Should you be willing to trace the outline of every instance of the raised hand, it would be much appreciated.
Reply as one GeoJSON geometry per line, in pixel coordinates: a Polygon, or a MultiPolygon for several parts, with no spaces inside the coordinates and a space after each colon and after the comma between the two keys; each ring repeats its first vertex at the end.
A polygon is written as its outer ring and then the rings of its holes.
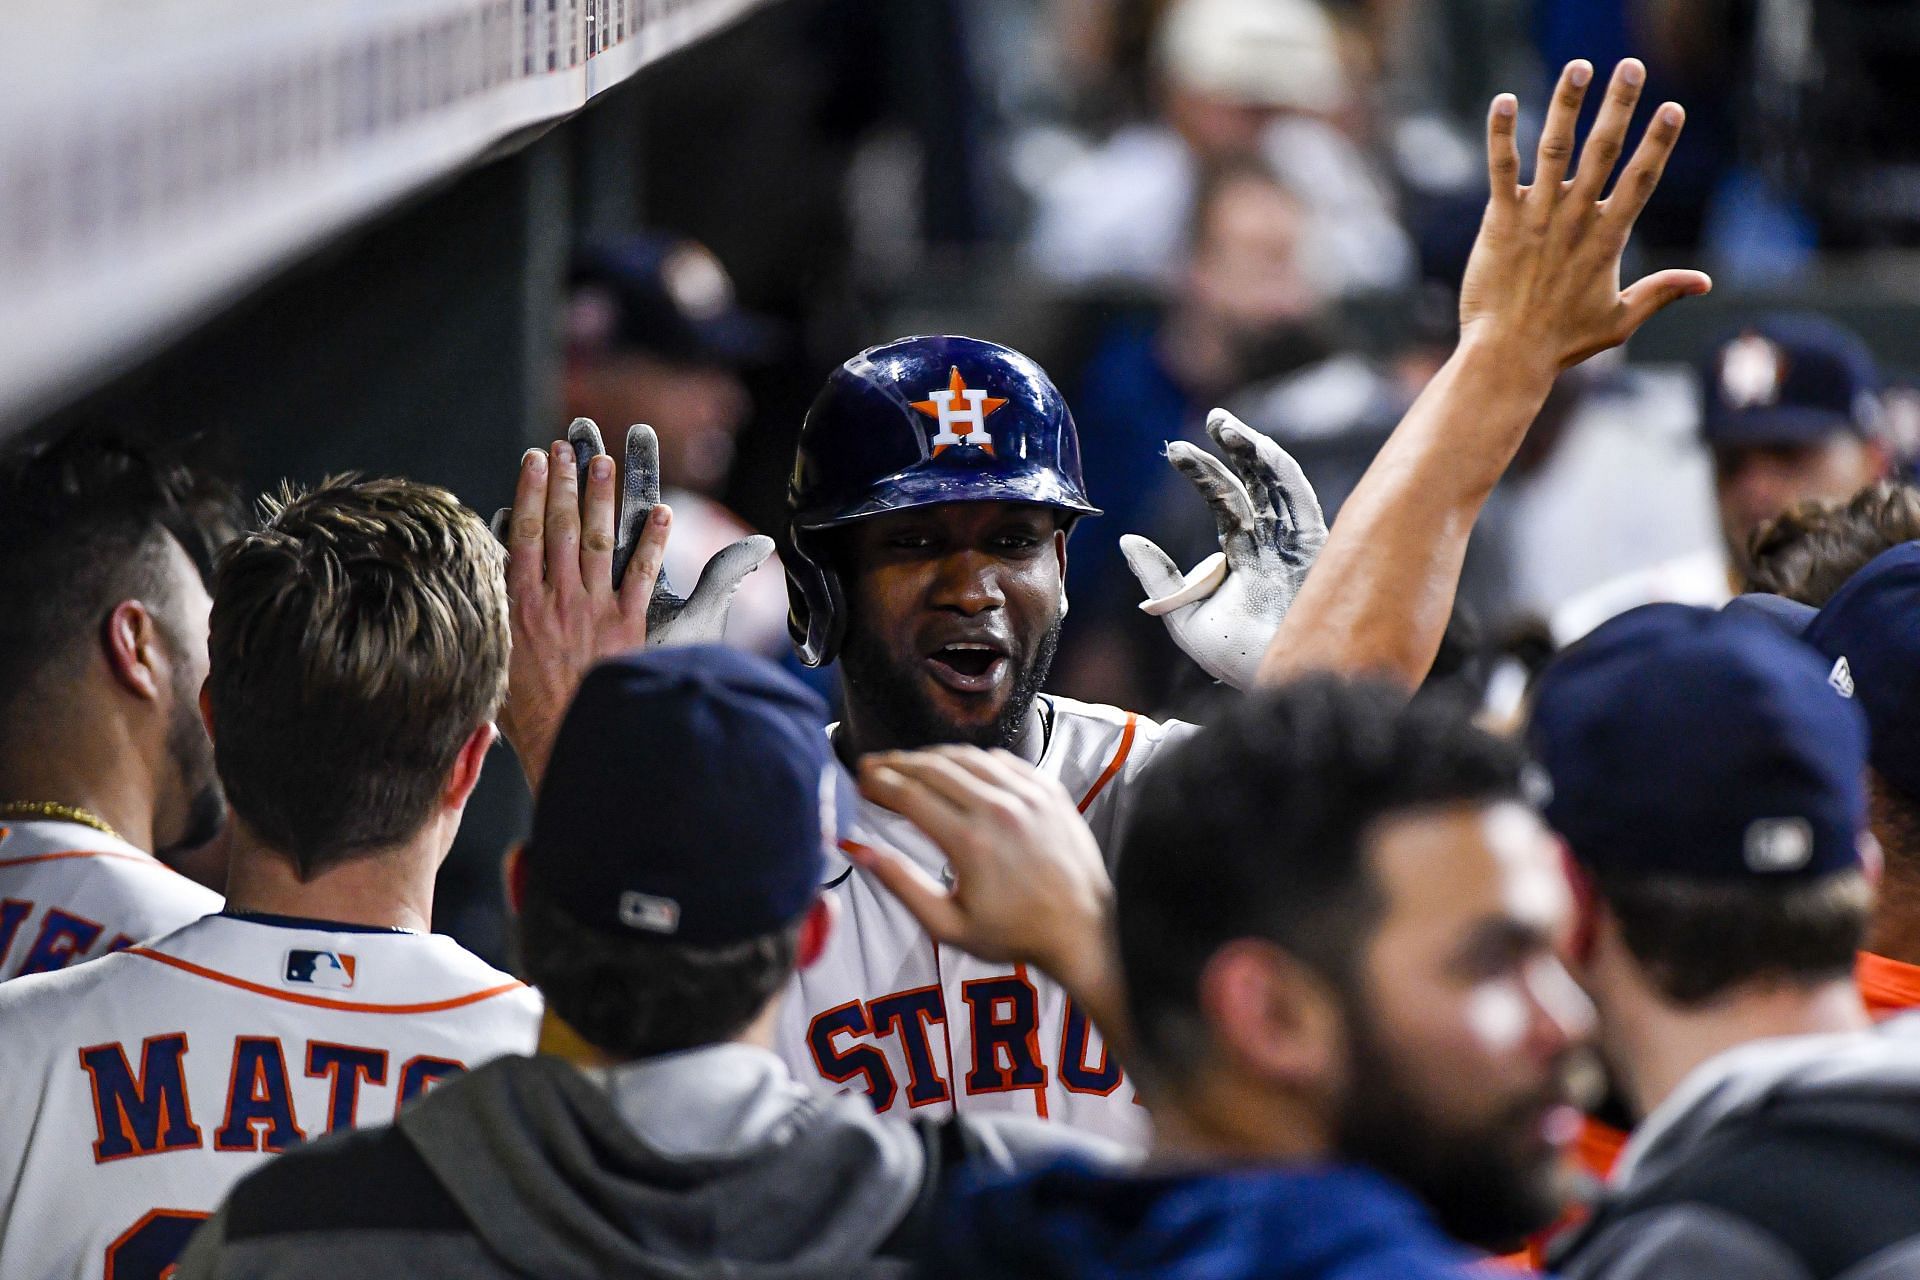
{"type": "Polygon", "coordinates": [[[512,635],[508,697],[499,721],[536,790],[565,710],[585,673],[600,659],[643,645],[648,639],[648,609],[663,562],[672,513],[664,506],[652,507],[635,540],[629,570],[617,591],[613,584],[616,513],[612,458],[589,455],[582,504],[579,464],[572,443],[555,440],[547,450],[529,449],[522,459],[513,507],[495,516],[494,529],[503,533],[510,553],[507,570],[512,635]]]}
{"type": "Polygon", "coordinates": [[[1656,188],[1685,122],[1682,107],[1670,102],[1659,106],[1643,139],[1609,195],[1606,189],[1621,154],[1647,74],[1640,61],[1629,59],[1619,63],[1571,178],[1566,177],[1575,152],[1577,119],[1594,70],[1586,61],[1571,62],[1563,71],[1540,138],[1532,184],[1522,186],[1515,137],[1517,101],[1510,93],[1495,98],[1488,122],[1489,202],[1461,287],[1460,312],[1463,345],[1485,340],[1537,365],[1549,376],[1624,341],[1658,310],[1681,298],[1707,293],[1712,283],[1704,273],[1688,270],[1660,271],[1621,290],[1621,260],[1634,224],[1656,188]]]}
{"type": "MultiPolygon", "coordinates": [[[[773,540],[762,535],[753,535],[726,546],[709,561],[689,597],[675,595],[664,571],[656,576],[648,612],[648,644],[681,645],[722,642],[732,598],[745,577],[760,567],[774,550],[773,540]]],[[[660,472],[657,436],[648,425],[633,425],[627,435],[620,507],[613,565],[613,582],[620,584],[650,513],[659,505],[660,472]]],[[[588,419],[578,419],[574,425],[592,431],[592,446],[600,448],[598,431],[588,419]]]]}
{"type": "Polygon", "coordinates": [[[1297,462],[1269,437],[1249,429],[1226,410],[1217,408],[1208,416],[1208,432],[1226,455],[1227,463],[1183,440],[1168,444],[1167,458],[1192,483],[1212,510],[1221,548],[1183,576],[1171,558],[1151,540],[1131,533],[1121,536],[1120,548],[1149,598],[1139,608],[1162,618],[1177,645],[1213,677],[1242,690],[1253,688],[1265,652],[1329,533],[1316,494],[1297,462]]]}
{"type": "Polygon", "coordinates": [[[859,762],[859,783],[864,796],[910,819],[947,855],[953,874],[951,889],[943,887],[917,865],[898,853],[854,847],[847,855],[899,898],[933,938],[995,963],[1033,963],[1067,988],[1111,1038],[1117,1014],[1117,981],[1110,933],[1111,881],[1093,836],[1062,786],[1009,753],[966,747],[941,747],[917,752],[868,755],[859,762]]]}

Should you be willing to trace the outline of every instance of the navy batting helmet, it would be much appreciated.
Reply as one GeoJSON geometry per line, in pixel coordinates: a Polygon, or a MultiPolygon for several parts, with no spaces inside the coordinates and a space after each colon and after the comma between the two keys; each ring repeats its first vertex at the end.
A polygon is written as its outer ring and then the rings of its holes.
{"type": "Polygon", "coordinates": [[[838,652],[846,621],[842,584],[820,547],[819,532],[889,512],[950,502],[993,501],[1029,503],[1060,510],[1069,526],[1081,515],[1099,514],[1085,493],[1076,429],[1066,403],[1045,372],[1033,360],[1003,345],[960,336],[908,337],[868,349],[837,368],[805,416],[788,494],[794,555],[787,560],[791,635],[803,661],[811,667],[829,663],[838,652]]]}

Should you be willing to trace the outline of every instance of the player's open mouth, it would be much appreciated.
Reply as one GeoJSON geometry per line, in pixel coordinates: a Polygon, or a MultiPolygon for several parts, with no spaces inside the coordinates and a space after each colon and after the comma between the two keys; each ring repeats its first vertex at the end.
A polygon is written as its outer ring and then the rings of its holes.
{"type": "Polygon", "coordinates": [[[968,693],[987,693],[995,688],[1009,665],[1005,653],[997,646],[985,643],[955,642],[941,647],[926,659],[928,668],[937,682],[957,692],[968,693]]]}

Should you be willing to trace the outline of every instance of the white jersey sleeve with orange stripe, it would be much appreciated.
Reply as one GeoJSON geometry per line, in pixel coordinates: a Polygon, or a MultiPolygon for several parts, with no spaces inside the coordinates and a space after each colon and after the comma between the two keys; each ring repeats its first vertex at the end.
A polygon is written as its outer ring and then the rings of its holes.
{"type": "Polygon", "coordinates": [[[238,1180],[276,1151],[333,1130],[390,1121],[398,1105],[449,1076],[506,1053],[532,1051],[541,1009],[535,992],[443,937],[265,917],[212,915],[158,939],[62,972],[19,978],[0,990],[0,1278],[160,1280],[191,1234],[238,1180]]]}
{"type": "MultiPolygon", "coordinates": [[[[829,893],[840,902],[840,922],[821,960],[796,976],[782,1014],[778,1048],[799,1080],[823,1080],[829,1088],[865,1091],[882,1112],[1008,1111],[1048,1118],[1137,1145],[1147,1137],[1147,1114],[1134,1102],[1134,1090],[1093,1029],[1053,982],[1025,967],[985,964],[951,947],[935,946],[904,907],[866,874],[839,857],[829,871],[829,893]]],[[[1047,734],[1037,768],[1055,777],[1076,797],[1096,837],[1111,861],[1137,776],[1156,751],[1192,730],[1178,721],[1161,724],[1116,709],[1047,696],[1040,702],[1047,734]]],[[[863,801],[851,840],[903,852],[938,877],[947,871],[946,859],[917,828],[898,815],[863,801]]]]}
{"type": "Polygon", "coordinates": [[[0,822],[0,981],[24,974],[49,972],[158,936],[222,908],[221,897],[168,867],[153,856],[114,836],[77,823],[38,820],[21,823],[0,822]]]}

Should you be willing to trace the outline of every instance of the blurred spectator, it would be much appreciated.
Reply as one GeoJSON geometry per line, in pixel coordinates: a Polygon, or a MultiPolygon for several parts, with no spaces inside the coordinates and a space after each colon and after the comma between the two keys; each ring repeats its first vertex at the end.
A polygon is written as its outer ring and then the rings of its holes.
{"type": "Polygon", "coordinates": [[[1197,192],[1190,259],[1171,304],[1163,314],[1123,318],[1110,325],[1084,372],[1074,401],[1091,493],[1105,512],[1097,536],[1082,540],[1071,563],[1076,596],[1088,611],[1063,651],[1064,684],[1080,697],[1159,707],[1190,669],[1173,653],[1163,627],[1133,610],[1139,593],[1114,544],[1120,533],[1140,532],[1161,543],[1182,563],[1196,562],[1216,549],[1213,521],[1184,478],[1156,461],[1166,440],[1183,439],[1205,446],[1204,415],[1215,406],[1229,406],[1295,453],[1331,514],[1445,351],[1400,370],[1342,350],[1342,330],[1310,268],[1306,208],[1261,160],[1238,156],[1207,172],[1197,192]]]}
{"type": "MultiPolygon", "coordinates": [[[[738,369],[772,355],[777,340],[771,323],[738,307],[730,280],[721,264],[698,242],[644,234],[589,246],[578,255],[571,271],[565,318],[567,349],[564,396],[567,416],[592,418],[600,427],[611,452],[620,460],[627,427],[638,422],[652,426],[659,438],[664,499],[676,517],[665,570],[678,592],[689,592],[713,555],[753,531],[718,501],[732,464],[735,440],[752,407],[738,369]]],[[[727,633],[728,642],[774,657],[787,652],[785,584],[775,557],[743,581],[733,605],[727,633]]]]}
{"type": "Polygon", "coordinates": [[[1313,0],[1176,0],[1164,17],[1154,43],[1160,118],[1121,128],[1104,142],[1043,176],[1037,194],[1039,209],[1027,252],[1039,271],[1067,287],[1113,284],[1162,289],[1177,277],[1202,171],[1233,156],[1259,152],[1310,206],[1308,263],[1320,288],[1337,293],[1390,288],[1408,281],[1413,267],[1411,245],[1393,215],[1390,193],[1359,145],[1336,122],[1350,100],[1334,24],[1313,0]]]}
{"type": "MultiPolygon", "coordinates": [[[[1751,101],[1756,57],[1754,4],[1749,0],[1534,0],[1534,32],[1542,68],[1556,69],[1575,57],[1606,67],[1627,56],[1641,57],[1661,95],[1687,104],[1687,128],[1662,177],[1662,196],[1642,217],[1637,234],[1643,245],[1657,252],[1690,251],[1703,244],[1713,219],[1751,233],[1780,225],[1760,215],[1760,207],[1779,203],[1759,174],[1741,165],[1759,139],[1741,139],[1736,130],[1737,108],[1751,101]]],[[[1599,104],[1597,95],[1583,106],[1583,125],[1594,119],[1599,104]]],[[[1727,247],[1751,258],[1754,245],[1727,247]]],[[[1631,134],[1628,145],[1635,145],[1645,122],[1631,134]]]]}
{"type": "Polygon", "coordinates": [[[1759,620],[1674,605],[1652,605],[1609,622],[1542,677],[1529,739],[1554,782],[1547,816],[1568,843],[1587,905],[1574,936],[1576,970],[1600,1012],[1601,1044],[1638,1125],[1593,1220],[1551,1255],[1561,1273],[1579,1277],[1834,1277],[1920,1227],[1909,1192],[1917,1161],[1908,1136],[1920,1114],[1920,1080],[1862,1064],[1886,1057],[1857,1034],[1868,1022],[1851,974],[1873,896],[1867,862],[1864,719],[1827,681],[1827,664],[1759,620]]]}
{"type": "Polygon", "coordinates": [[[1553,616],[1553,632],[1563,644],[1578,638],[1607,618],[1640,604],[1665,601],[1715,606],[1725,603],[1747,576],[1749,540],[1764,522],[1807,500],[1846,498],[1889,473],[1893,456],[1881,433],[1880,381],[1871,352],[1856,334],[1813,314],[1764,315],[1717,345],[1701,371],[1704,400],[1701,433],[1713,456],[1722,546],[1652,566],[1603,584],[1563,605],[1553,616]]]}
{"type": "Polygon", "coordinates": [[[1634,365],[1608,353],[1562,374],[1475,531],[1475,544],[1493,560],[1491,594],[1480,599],[1490,616],[1506,625],[1520,619],[1549,619],[1565,603],[1622,575],[1696,553],[1718,541],[1711,459],[1698,438],[1699,403],[1694,377],[1687,367],[1634,365]]]}
{"type": "MultiPolygon", "coordinates": [[[[1118,1276],[1460,1277],[1479,1260],[1456,1242],[1499,1244],[1544,1224],[1561,1203],[1558,1150],[1576,1127],[1565,1076],[1592,1012],[1553,952],[1572,907],[1551,838],[1523,800],[1521,752],[1438,707],[1407,709],[1398,690],[1313,678],[1238,704],[1147,774],[1117,865],[1113,900],[1132,1069],[1143,1081],[1156,1118],[1156,1168],[1135,1176],[1064,1161],[1036,1175],[967,1188],[935,1239],[933,1276],[1113,1277],[1118,1276]]],[[[1079,951],[1100,950],[1097,932],[1079,951]]]]}
{"type": "Polygon", "coordinates": [[[1844,501],[1828,500],[1802,504],[1762,526],[1753,539],[1747,587],[1750,591],[1775,594],[1814,607],[1823,606],[1844,583],[1881,553],[1901,543],[1920,539],[1920,491],[1904,481],[1882,480],[1844,501]]]}
{"type": "Polygon", "coordinates": [[[240,1184],[221,1213],[199,1233],[179,1275],[200,1280],[331,1275],[614,1276],[900,1277],[920,1244],[949,1166],[975,1158],[998,1172],[1071,1154],[1100,1162],[1113,1156],[1107,1144],[1018,1116],[968,1116],[940,1123],[877,1116],[863,1096],[820,1096],[796,1082],[770,1048],[776,1014],[794,972],[817,961],[838,914],[821,890],[826,848],[851,812],[827,736],[825,704],[767,662],[717,647],[642,649],[589,673],[561,728],[530,838],[509,871],[521,959],[545,1001],[538,1053],[507,1056],[435,1091],[390,1127],[302,1149],[240,1184]],[[654,784],[647,812],[635,813],[631,778],[654,784]],[[753,778],[755,804],[739,804],[738,776],[753,778]]]}
{"type": "Polygon", "coordinates": [[[1165,441],[1182,438],[1204,443],[1204,414],[1254,377],[1290,370],[1325,355],[1330,345],[1316,327],[1325,300],[1303,271],[1304,208],[1263,165],[1249,158],[1226,161],[1203,181],[1195,205],[1190,259],[1165,312],[1118,319],[1107,327],[1082,374],[1073,400],[1089,491],[1103,509],[1105,537],[1077,548],[1070,584],[1084,597],[1113,590],[1130,599],[1133,585],[1113,544],[1119,533],[1141,530],[1167,472],[1155,462],[1165,441]]]}

